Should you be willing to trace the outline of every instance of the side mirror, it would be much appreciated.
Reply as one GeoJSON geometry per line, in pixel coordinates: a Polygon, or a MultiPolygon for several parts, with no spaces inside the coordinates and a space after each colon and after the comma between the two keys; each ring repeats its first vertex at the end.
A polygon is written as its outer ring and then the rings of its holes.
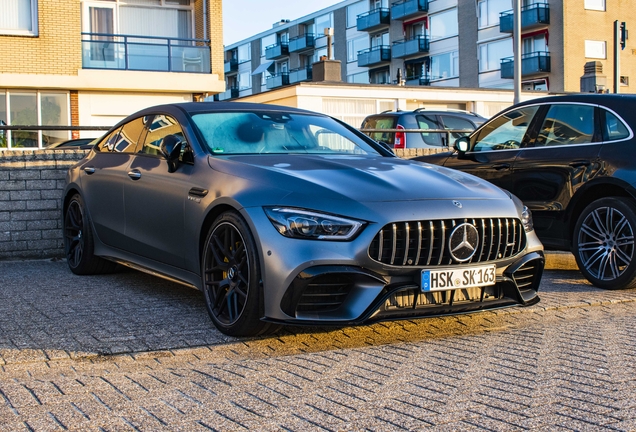
{"type": "Polygon", "coordinates": [[[162,141],[160,145],[160,149],[162,154],[166,159],[168,164],[168,171],[173,173],[177,169],[183,143],[176,135],[167,135],[162,141]]]}
{"type": "Polygon", "coordinates": [[[454,149],[460,154],[466,153],[470,148],[470,140],[469,138],[465,136],[466,137],[461,137],[456,140],[454,144],[454,149]]]}

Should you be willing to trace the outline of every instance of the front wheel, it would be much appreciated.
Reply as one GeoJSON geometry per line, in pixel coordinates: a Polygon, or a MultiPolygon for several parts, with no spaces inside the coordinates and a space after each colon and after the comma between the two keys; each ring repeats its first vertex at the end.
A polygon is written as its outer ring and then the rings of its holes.
{"type": "Polygon", "coordinates": [[[585,208],[579,217],[575,227],[573,239],[573,252],[579,268],[585,277],[595,286],[605,289],[622,289],[634,286],[636,282],[635,234],[636,230],[636,206],[628,199],[617,197],[599,199],[593,202],[585,208]]]}
{"type": "Polygon", "coordinates": [[[269,324],[260,320],[262,300],[261,295],[261,271],[254,240],[244,220],[236,212],[227,212],[220,215],[211,227],[204,246],[202,269],[203,289],[208,312],[216,327],[222,332],[231,336],[253,336],[262,334],[270,328],[269,324]]]}

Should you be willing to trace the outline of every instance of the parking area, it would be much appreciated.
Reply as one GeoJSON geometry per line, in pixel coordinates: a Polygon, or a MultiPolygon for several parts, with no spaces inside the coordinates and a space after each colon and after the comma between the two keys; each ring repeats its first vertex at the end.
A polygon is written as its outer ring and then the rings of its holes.
{"type": "Polygon", "coordinates": [[[352,328],[287,328],[272,337],[240,340],[222,335],[211,325],[200,292],[133,271],[97,277],[75,277],[61,261],[0,261],[0,430],[399,430],[417,430],[432,427],[436,430],[600,430],[636,430],[636,366],[632,358],[636,345],[636,290],[604,291],[593,287],[576,271],[546,270],[539,305],[449,317],[391,322],[352,328]]]}

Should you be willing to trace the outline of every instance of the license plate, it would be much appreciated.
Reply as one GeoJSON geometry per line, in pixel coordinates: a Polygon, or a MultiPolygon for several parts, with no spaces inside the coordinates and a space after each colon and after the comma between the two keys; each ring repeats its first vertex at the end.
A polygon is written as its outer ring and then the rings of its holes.
{"type": "Polygon", "coordinates": [[[496,277],[496,265],[486,265],[486,266],[455,268],[450,268],[434,270],[423,270],[421,276],[421,288],[422,292],[456,289],[494,285],[496,277]]]}

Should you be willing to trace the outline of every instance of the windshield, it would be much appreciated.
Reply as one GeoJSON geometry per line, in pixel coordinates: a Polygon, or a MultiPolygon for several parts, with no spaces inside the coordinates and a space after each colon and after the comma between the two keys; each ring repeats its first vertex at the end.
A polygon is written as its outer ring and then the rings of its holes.
{"type": "Polygon", "coordinates": [[[205,139],[205,144],[212,153],[217,155],[238,154],[265,154],[269,153],[286,154],[329,154],[380,155],[374,148],[345,127],[331,118],[304,114],[277,112],[216,112],[195,114],[191,117],[205,139]]]}

